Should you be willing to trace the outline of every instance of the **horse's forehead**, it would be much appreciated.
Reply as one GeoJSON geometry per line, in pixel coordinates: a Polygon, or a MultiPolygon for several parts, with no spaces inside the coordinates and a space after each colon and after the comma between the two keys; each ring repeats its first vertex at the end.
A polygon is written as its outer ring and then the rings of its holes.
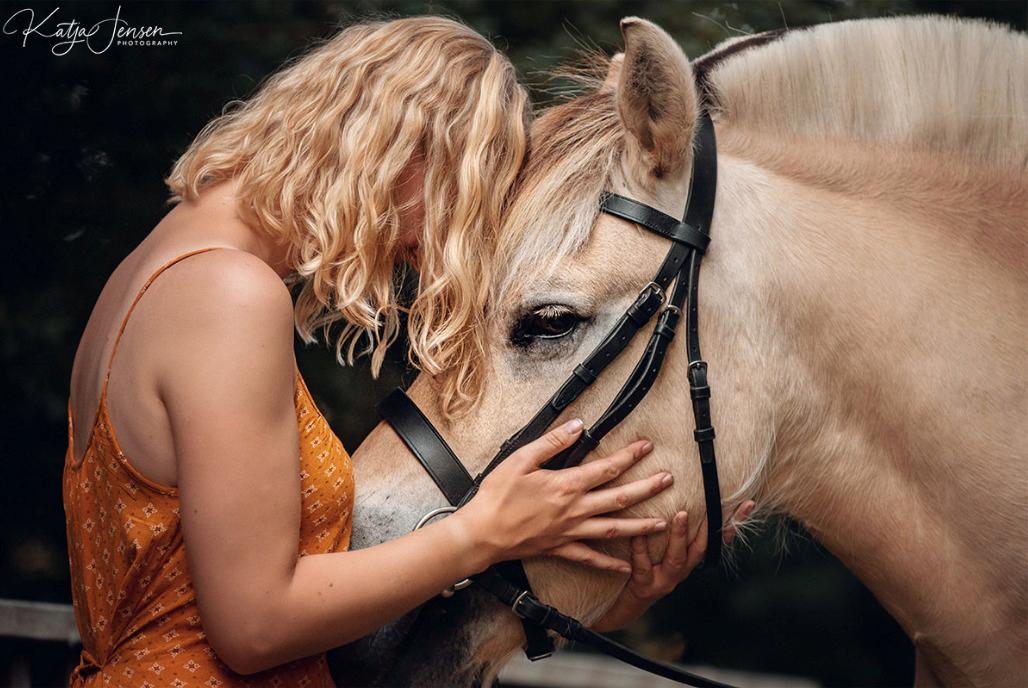
{"type": "Polygon", "coordinates": [[[622,292],[624,284],[637,284],[640,270],[651,270],[653,262],[651,253],[667,248],[636,225],[601,212],[592,224],[587,238],[581,248],[559,258],[553,269],[545,273],[524,276],[510,290],[512,304],[519,307],[527,303],[541,303],[545,301],[567,303],[586,310],[598,307],[603,300],[612,294],[622,292]]]}

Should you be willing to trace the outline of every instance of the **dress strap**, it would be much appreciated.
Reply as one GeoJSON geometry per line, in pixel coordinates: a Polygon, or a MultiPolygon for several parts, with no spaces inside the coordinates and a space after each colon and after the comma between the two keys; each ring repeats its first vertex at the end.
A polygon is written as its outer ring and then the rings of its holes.
{"type": "Polygon", "coordinates": [[[157,277],[170,267],[183,260],[192,256],[225,247],[208,247],[190,251],[180,255],[163,264],[149,276],[134,298],[121,323],[110,355],[108,359],[100,398],[103,399],[106,395],[114,359],[127,323],[135,308],[143,295],[157,277]]]}

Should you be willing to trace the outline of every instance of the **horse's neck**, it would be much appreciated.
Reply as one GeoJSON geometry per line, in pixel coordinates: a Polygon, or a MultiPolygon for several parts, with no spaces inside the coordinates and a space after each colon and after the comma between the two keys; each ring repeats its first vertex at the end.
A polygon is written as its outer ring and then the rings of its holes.
{"type": "MultiPolygon", "coordinates": [[[[803,180],[802,164],[759,165],[725,157],[724,197],[746,200],[736,216],[715,223],[745,232],[745,251],[760,251],[766,271],[768,326],[775,340],[768,368],[776,371],[775,450],[766,478],[766,498],[805,524],[865,582],[915,639],[945,647],[974,635],[991,643],[1004,626],[1023,628],[1025,609],[1026,494],[1023,462],[1025,277],[1017,256],[1005,256],[1002,244],[1015,231],[1025,196],[1015,194],[1004,215],[973,207],[979,196],[954,197],[952,184],[933,197],[924,178],[894,196],[826,178],[823,169],[803,180]],[[962,226],[944,226],[955,215],[962,226]]],[[[888,161],[878,160],[877,176],[889,177],[888,161]]],[[[849,162],[853,174],[861,174],[866,160],[849,162]]]]}

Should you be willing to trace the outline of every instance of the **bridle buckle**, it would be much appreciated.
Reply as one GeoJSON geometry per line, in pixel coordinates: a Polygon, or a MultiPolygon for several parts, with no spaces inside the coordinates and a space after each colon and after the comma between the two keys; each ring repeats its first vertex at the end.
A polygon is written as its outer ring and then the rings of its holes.
{"type": "Polygon", "coordinates": [[[520,618],[526,618],[526,614],[520,611],[519,612],[519,607],[524,600],[531,592],[527,590],[524,590],[517,596],[513,603],[511,607],[512,611],[520,618]]]}
{"type": "Polygon", "coordinates": [[[665,292],[664,288],[654,281],[650,281],[640,290],[639,295],[644,294],[647,290],[651,290],[657,294],[660,303],[663,303],[665,299],[665,292]]]}

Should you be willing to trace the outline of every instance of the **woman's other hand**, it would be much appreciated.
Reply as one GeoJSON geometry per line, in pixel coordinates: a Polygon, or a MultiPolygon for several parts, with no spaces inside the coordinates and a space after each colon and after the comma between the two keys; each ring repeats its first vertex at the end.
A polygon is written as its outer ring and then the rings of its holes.
{"type": "MultiPolygon", "coordinates": [[[[707,547],[706,515],[690,541],[687,512],[679,512],[674,517],[666,551],[661,561],[656,564],[652,562],[645,537],[633,537],[631,545],[632,575],[618,599],[608,612],[593,625],[593,629],[604,632],[624,628],[636,619],[658,600],[668,594],[692,572],[705,556],[707,547]]],[[[755,506],[755,502],[747,501],[739,506],[730,522],[723,530],[723,542],[729,546],[737,534],[737,525],[745,521],[755,506]]]]}

